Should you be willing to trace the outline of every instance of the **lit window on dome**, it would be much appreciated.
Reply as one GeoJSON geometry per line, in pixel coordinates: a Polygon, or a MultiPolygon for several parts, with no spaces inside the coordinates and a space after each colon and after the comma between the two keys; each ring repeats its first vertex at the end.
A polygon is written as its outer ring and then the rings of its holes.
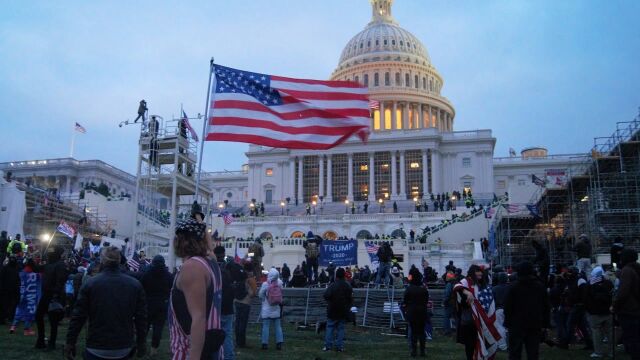
{"type": "Polygon", "coordinates": [[[410,164],[410,168],[415,169],[420,168],[420,164],[417,162],[413,162],[411,163],[410,164]]]}
{"type": "Polygon", "coordinates": [[[269,177],[273,176],[273,168],[267,168],[265,172],[265,175],[269,177]]]}
{"type": "Polygon", "coordinates": [[[360,171],[368,171],[368,165],[364,164],[360,165],[360,171]]]}

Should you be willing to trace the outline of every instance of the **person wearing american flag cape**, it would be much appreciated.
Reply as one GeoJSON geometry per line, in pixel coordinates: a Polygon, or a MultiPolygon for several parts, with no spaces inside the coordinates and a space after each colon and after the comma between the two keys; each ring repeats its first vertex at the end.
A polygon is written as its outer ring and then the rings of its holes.
{"type": "Polygon", "coordinates": [[[479,265],[471,265],[465,278],[455,285],[453,290],[456,297],[458,326],[457,331],[457,342],[465,345],[466,360],[489,360],[494,359],[501,337],[496,327],[495,303],[491,288],[488,282],[488,277],[479,265]]]}

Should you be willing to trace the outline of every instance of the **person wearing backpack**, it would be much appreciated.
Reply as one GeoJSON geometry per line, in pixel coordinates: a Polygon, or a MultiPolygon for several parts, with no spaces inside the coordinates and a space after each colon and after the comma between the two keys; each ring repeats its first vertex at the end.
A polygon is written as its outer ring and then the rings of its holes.
{"type": "Polygon", "coordinates": [[[304,243],[305,251],[305,255],[307,264],[307,268],[305,269],[309,284],[312,284],[315,280],[317,283],[318,273],[318,269],[319,247],[315,240],[310,240],[304,243]]]}
{"type": "Polygon", "coordinates": [[[266,282],[263,282],[259,291],[259,296],[261,303],[262,335],[261,334],[262,350],[268,349],[270,327],[273,322],[274,326],[277,350],[282,350],[284,338],[281,322],[281,307],[283,302],[282,289],[282,282],[279,278],[279,273],[275,268],[271,268],[268,273],[266,282]]]}
{"type": "Polygon", "coordinates": [[[590,356],[594,358],[606,356],[610,356],[611,347],[602,342],[604,338],[612,339],[611,333],[612,329],[612,319],[610,309],[612,302],[613,283],[604,277],[604,273],[602,267],[598,266],[592,270],[585,300],[585,303],[594,344],[594,353],[590,356]]]}
{"type": "Polygon", "coordinates": [[[336,351],[340,352],[344,351],[343,343],[344,339],[344,328],[346,321],[348,321],[353,300],[353,292],[352,288],[345,280],[345,270],[339,267],[336,271],[336,279],[325,291],[323,296],[327,303],[327,325],[325,339],[325,344],[322,350],[327,351],[332,350],[334,343],[333,335],[335,329],[336,333],[335,346],[336,351]]]}
{"type": "Polygon", "coordinates": [[[387,285],[389,280],[390,274],[391,262],[393,258],[393,252],[388,242],[385,241],[380,247],[377,252],[379,263],[378,270],[376,278],[376,284],[381,284],[384,276],[384,284],[387,285]]]}

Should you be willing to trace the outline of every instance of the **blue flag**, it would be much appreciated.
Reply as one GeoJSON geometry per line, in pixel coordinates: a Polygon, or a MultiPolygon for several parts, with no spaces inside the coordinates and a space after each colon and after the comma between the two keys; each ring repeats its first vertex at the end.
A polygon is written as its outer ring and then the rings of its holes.
{"type": "Polygon", "coordinates": [[[357,252],[358,244],[357,240],[347,240],[345,241],[338,240],[334,241],[324,241],[320,246],[320,255],[319,266],[328,266],[330,261],[337,266],[344,266],[357,265],[357,252]]]}

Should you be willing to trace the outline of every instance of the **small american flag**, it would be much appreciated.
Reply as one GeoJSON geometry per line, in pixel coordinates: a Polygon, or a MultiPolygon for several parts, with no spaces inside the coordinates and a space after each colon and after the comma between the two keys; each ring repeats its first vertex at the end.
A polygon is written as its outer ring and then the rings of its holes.
{"type": "Polygon", "coordinates": [[[77,131],[84,134],[85,132],[86,134],[86,129],[81,125],[77,122],[75,122],[75,131],[77,131]]]}
{"type": "Polygon", "coordinates": [[[75,237],[76,231],[73,227],[69,225],[64,221],[62,220],[56,229],[59,232],[65,235],[70,238],[71,238],[75,237]]]}
{"type": "Polygon", "coordinates": [[[508,213],[514,213],[519,212],[521,208],[519,204],[505,204],[504,206],[506,209],[508,213]]]}
{"type": "Polygon", "coordinates": [[[534,174],[532,174],[532,182],[536,185],[543,187],[546,185],[546,181],[538,177],[534,174]]]}
{"type": "Polygon", "coordinates": [[[127,263],[132,272],[136,272],[139,270],[140,266],[140,264],[136,259],[132,258],[127,261],[127,263]]]}
{"type": "Polygon", "coordinates": [[[191,125],[187,116],[184,110],[182,112],[182,120],[184,124],[189,131],[193,140],[197,142],[198,141],[198,137],[196,132],[191,125]]]}
{"type": "Polygon", "coordinates": [[[379,109],[380,105],[379,101],[375,100],[370,100],[369,103],[369,108],[373,110],[379,109]]]}
{"type": "Polygon", "coordinates": [[[377,267],[379,264],[379,260],[377,255],[378,249],[379,251],[380,246],[375,244],[375,243],[369,241],[365,241],[365,244],[366,250],[370,258],[371,263],[373,267],[377,267]]]}
{"type": "Polygon", "coordinates": [[[223,219],[224,224],[227,225],[232,224],[234,220],[231,214],[228,213],[230,212],[224,211],[221,215],[223,219]]]}
{"type": "Polygon", "coordinates": [[[356,133],[365,142],[370,132],[370,118],[368,89],[355,82],[347,81],[328,81],[297,79],[250,72],[214,65],[212,70],[215,76],[211,90],[212,99],[210,106],[206,140],[241,142],[280,148],[324,150],[337,146],[356,133]]]}

